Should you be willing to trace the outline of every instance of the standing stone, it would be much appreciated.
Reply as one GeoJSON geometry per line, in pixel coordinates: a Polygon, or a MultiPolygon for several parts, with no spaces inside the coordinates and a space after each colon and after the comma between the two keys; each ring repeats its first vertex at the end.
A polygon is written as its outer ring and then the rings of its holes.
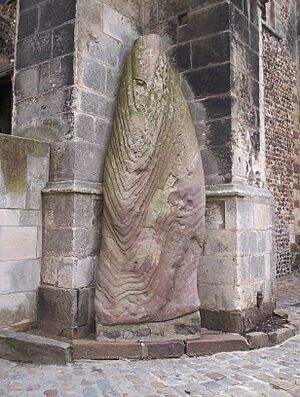
{"type": "Polygon", "coordinates": [[[167,322],[181,326],[185,317],[190,326],[200,321],[199,312],[200,304],[197,287],[197,271],[204,238],[204,215],[205,211],[204,178],[200,151],[189,111],[176,76],[167,59],[158,34],[138,38],[125,64],[105,167],[103,184],[104,204],[101,251],[96,280],[96,320],[99,339],[106,336],[115,338],[122,337],[130,339],[143,335],[163,334],[167,322]],[[141,331],[140,324],[148,325],[141,331]]]}

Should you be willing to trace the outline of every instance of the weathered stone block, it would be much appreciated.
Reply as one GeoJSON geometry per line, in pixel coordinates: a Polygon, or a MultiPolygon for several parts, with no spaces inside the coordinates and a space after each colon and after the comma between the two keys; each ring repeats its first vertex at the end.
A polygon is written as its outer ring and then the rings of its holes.
{"type": "Polygon", "coordinates": [[[237,214],[237,226],[238,230],[252,230],[254,227],[254,207],[252,202],[241,199],[242,200],[237,200],[236,206],[237,214]]]}
{"type": "Polygon", "coordinates": [[[83,257],[91,256],[95,256],[99,255],[101,238],[100,239],[101,234],[101,230],[96,228],[87,228],[89,229],[81,228],[76,228],[74,232],[74,250],[75,256],[82,258],[83,257]]]}
{"type": "Polygon", "coordinates": [[[187,41],[211,35],[218,32],[224,31],[229,29],[229,13],[230,5],[227,3],[222,3],[222,4],[202,10],[201,9],[196,12],[189,14],[188,17],[187,24],[181,27],[178,31],[178,38],[179,42],[187,41]],[[198,23],[200,19],[201,23],[198,23]]]}
{"type": "Polygon", "coordinates": [[[65,229],[44,229],[43,236],[43,255],[50,257],[53,256],[60,256],[66,255],[71,256],[73,252],[74,230],[71,228],[65,229]]]}
{"type": "Polygon", "coordinates": [[[198,277],[199,290],[202,284],[208,284],[223,285],[224,283],[233,285],[237,282],[238,278],[238,263],[236,258],[232,257],[207,256],[206,255],[201,257],[198,273],[199,279],[198,277]]]}
{"type": "Polygon", "coordinates": [[[75,178],[78,180],[83,180],[93,182],[98,182],[102,181],[102,177],[103,173],[105,157],[107,148],[96,144],[80,141],[76,141],[75,152],[75,178]]]}
{"type": "Polygon", "coordinates": [[[5,327],[19,323],[34,322],[36,321],[36,291],[26,292],[4,295],[0,295],[0,327],[5,327]]]}
{"type": "Polygon", "coordinates": [[[16,110],[16,121],[18,125],[27,122],[32,121],[32,119],[47,117],[59,112],[65,111],[69,111],[72,102],[71,98],[72,94],[72,89],[68,90],[60,90],[48,93],[36,98],[34,101],[30,98],[17,103],[16,110]]]}
{"type": "Polygon", "coordinates": [[[268,254],[268,253],[272,252],[273,248],[273,232],[272,230],[268,230],[268,231],[257,232],[257,236],[258,250],[259,253],[264,253],[268,254]]]}
{"type": "Polygon", "coordinates": [[[75,147],[75,143],[72,141],[64,141],[62,142],[54,142],[51,146],[51,157],[52,159],[50,165],[50,180],[54,181],[57,180],[70,180],[74,179],[74,169],[75,147]]]}
{"type": "Polygon", "coordinates": [[[91,115],[98,116],[105,120],[109,121],[111,120],[114,108],[114,102],[110,99],[90,92],[82,91],[80,97],[80,109],[84,112],[91,115]]]}
{"type": "Polygon", "coordinates": [[[57,28],[53,30],[53,47],[52,49],[53,53],[53,57],[56,57],[71,53],[74,51],[74,23],[72,22],[57,28]]]}
{"type": "Polygon", "coordinates": [[[16,64],[16,69],[19,70],[39,63],[45,61],[51,57],[51,32],[47,31],[27,38],[17,43],[16,64]]]}
{"type": "Polygon", "coordinates": [[[103,15],[103,32],[108,35],[126,44],[131,44],[138,35],[134,30],[134,26],[130,22],[130,20],[125,17],[114,9],[104,4],[103,15]]]}
{"type": "Polygon", "coordinates": [[[236,233],[232,231],[222,230],[218,230],[218,233],[212,230],[207,230],[203,255],[208,256],[230,256],[234,255],[237,251],[237,238],[236,233]]]}
{"type": "Polygon", "coordinates": [[[41,282],[44,284],[53,286],[57,286],[58,284],[58,269],[57,267],[58,261],[56,257],[49,257],[43,256],[42,260],[41,273],[41,282]]]}
{"type": "Polygon", "coordinates": [[[206,112],[207,119],[211,119],[218,118],[227,117],[231,115],[231,100],[230,96],[222,96],[224,97],[209,98],[202,100],[202,104],[204,105],[206,112]]]}
{"type": "Polygon", "coordinates": [[[22,260],[24,261],[0,262],[0,294],[11,294],[21,292],[34,291],[38,288],[40,281],[40,260],[22,260]]]}
{"type": "Polygon", "coordinates": [[[71,194],[52,193],[54,194],[43,194],[43,226],[47,229],[70,228],[74,226],[74,196],[71,194]]]}
{"type": "Polygon", "coordinates": [[[61,258],[55,258],[50,262],[56,261],[54,268],[57,268],[57,283],[58,287],[67,288],[81,288],[90,286],[94,285],[95,273],[95,269],[98,257],[77,258],[59,257],[61,258]]]}
{"type": "Polygon", "coordinates": [[[66,22],[75,18],[76,10],[76,0],[70,0],[66,1],[62,0],[51,0],[51,2],[46,2],[41,5],[40,10],[40,22],[39,29],[40,31],[47,30],[54,27],[58,26],[66,22]]]}
{"type": "Polygon", "coordinates": [[[0,355],[1,359],[46,365],[56,364],[57,365],[64,365],[71,361],[72,357],[70,344],[68,343],[33,335],[10,331],[1,330],[0,333],[0,355]]]}
{"type": "Polygon", "coordinates": [[[232,25],[235,32],[238,36],[240,40],[247,44],[249,43],[249,36],[248,21],[246,17],[236,9],[233,9],[232,12],[233,16],[231,20],[232,25]]]}
{"type": "Polygon", "coordinates": [[[188,356],[196,356],[212,354],[220,352],[229,351],[244,351],[249,350],[249,346],[245,338],[240,335],[236,334],[221,334],[219,335],[203,335],[200,339],[194,340],[187,340],[186,352],[188,356]]]}
{"type": "Polygon", "coordinates": [[[212,201],[208,200],[206,204],[206,228],[210,230],[214,230],[225,229],[225,201],[212,201]]]}
{"type": "Polygon", "coordinates": [[[295,328],[290,326],[286,326],[285,328],[281,328],[273,332],[271,332],[268,334],[269,342],[271,346],[273,345],[282,343],[289,338],[295,336],[296,330],[295,332],[295,328]]]}
{"type": "Polygon", "coordinates": [[[5,261],[25,259],[33,259],[37,257],[37,227],[0,227],[0,243],[1,247],[0,256],[0,261],[5,261]]]}
{"type": "Polygon", "coordinates": [[[261,332],[252,332],[248,334],[247,333],[246,337],[251,348],[251,349],[255,349],[259,348],[268,347],[270,346],[270,342],[269,339],[268,334],[261,332]]]}
{"type": "Polygon", "coordinates": [[[256,203],[254,206],[254,228],[257,230],[268,230],[272,225],[272,219],[270,207],[266,205],[256,203]]]}
{"type": "Polygon", "coordinates": [[[142,344],[142,350],[143,358],[157,359],[158,358],[174,358],[181,357],[185,352],[185,346],[184,341],[179,340],[175,341],[170,341],[144,342],[142,344]]]}
{"type": "Polygon", "coordinates": [[[257,235],[255,231],[251,230],[243,232],[238,232],[237,237],[238,235],[238,250],[239,254],[244,255],[248,255],[252,254],[257,253],[258,249],[257,242],[257,235]]]}
{"type": "MultiPolygon", "coordinates": [[[[196,41],[192,41],[192,68],[195,68],[207,66],[209,64],[216,64],[225,62],[230,59],[230,36],[228,31],[224,33],[213,36],[207,37],[196,41]]],[[[185,68],[186,71],[188,68],[185,68]]]]}
{"type": "Polygon", "coordinates": [[[99,39],[95,42],[91,43],[88,54],[91,57],[95,60],[101,59],[101,61],[108,65],[112,67],[116,67],[118,65],[119,59],[120,46],[119,42],[115,39],[104,34],[99,34],[99,39]]]}
{"type": "Polygon", "coordinates": [[[88,0],[81,0],[77,5],[77,14],[79,23],[84,23],[90,26],[90,25],[94,25],[98,27],[102,27],[103,19],[103,5],[101,2],[88,0]]]}
{"type": "Polygon", "coordinates": [[[39,70],[37,66],[25,69],[15,74],[15,94],[17,99],[23,99],[34,96],[38,95],[39,81],[39,70]]]}
{"type": "Polygon", "coordinates": [[[230,89],[230,63],[225,63],[225,64],[209,67],[197,70],[193,70],[185,73],[185,77],[193,92],[196,98],[203,98],[209,96],[224,94],[228,93],[230,89]]]}
{"type": "Polygon", "coordinates": [[[21,12],[19,16],[18,35],[18,40],[20,40],[35,33],[37,31],[38,27],[38,8],[31,8],[31,9],[21,12]]]}
{"type": "Polygon", "coordinates": [[[93,116],[80,113],[76,113],[75,118],[75,126],[76,138],[78,138],[88,142],[94,142],[100,144],[100,142],[96,141],[95,136],[95,119],[93,116]]]}
{"type": "Polygon", "coordinates": [[[26,210],[10,209],[0,209],[0,226],[41,226],[41,215],[40,211],[36,210],[26,210]]]}
{"type": "Polygon", "coordinates": [[[74,72],[73,67],[74,59],[73,55],[67,55],[57,59],[51,60],[40,65],[39,74],[39,83],[38,88],[40,95],[51,91],[56,91],[63,87],[67,87],[72,85],[74,81],[74,72]]]}
{"type": "Polygon", "coordinates": [[[82,288],[77,290],[78,292],[78,326],[84,326],[90,324],[94,324],[95,318],[95,307],[94,303],[95,291],[94,287],[90,287],[92,288],[82,288]]]}
{"type": "Polygon", "coordinates": [[[250,276],[251,280],[258,279],[264,280],[266,275],[265,262],[265,256],[263,255],[259,256],[253,256],[251,257],[250,268],[250,276]]]}
{"type": "Polygon", "coordinates": [[[90,228],[101,228],[102,204],[102,198],[99,196],[91,194],[76,194],[74,198],[74,202],[75,224],[77,227],[90,228]]]}
{"type": "Polygon", "coordinates": [[[48,286],[44,286],[39,288],[38,297],[38,320],[42,322],[51,322],[51,321],[60,323],[62,328],[67,327],[71,328],[76,326],[77,320],[77,291],[73,289],[67,289],[57,288],[48,286]]]}
{"type": "Polygon", "coordinates": [[[106,75],[107,77],[106,67],[103,65],[94,61],[94,60],[87,58],[83,58],[81,61],[81,66],[83,70],[82,73],[82,83],[88,88],[100,94],[104,94],[106,90],[106,75]]]}
{"type": "Polygon", "coordinates": [[[20,0],[20,9],[23,10],[24,10],[31,7],[36,5],[42,2],[44,0],[20,0]]]}
{"type": "Polygon", "coordinates": [[[179,72],[184,71],[191,69],[191,46],[190,42],[185,44],[179,45],[172,47],[171,51],[169,53],[170,60],[171,60],[174,65],[174,66],[179,72]]]}
{"type": "Polygon", "coordinates": [[[92,359],[96,360],[105,359],[111,360],[112,359],[117,359],[126,358],[137,359],[142,358],[142,349],[140,343],[136,342],[122,342],[117,343],[111,342],[103,342],[88,340],[75,340],[72,344],[74,351],[74,359],[92,359]]]}

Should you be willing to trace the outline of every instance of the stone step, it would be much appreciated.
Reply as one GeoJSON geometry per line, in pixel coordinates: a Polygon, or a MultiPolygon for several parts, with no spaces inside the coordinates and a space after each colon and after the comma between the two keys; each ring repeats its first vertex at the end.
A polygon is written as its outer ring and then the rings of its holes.
{"type": "Polygon", "coordinates": [[[185,354],[192,356],[207,355],[226,351],[249,350],[250,348],[246,339],[240,335],[236,334],[203,334],[200,338],[192,339],[154,341],[132,342],[112,342],[89,340],[76,340],[72,342],[74,359],[93,359],[95,360],[128,358],[135,359],[179,358],[185,354]]]}
{"type": "Polygon", "coordinates": [[[49,365],[53,364],[64,365],[72,361],[72,353],[71,344],[43,337],[20,332],[17,332],[9,330],[0,330],[0,358],[14,361],[39,364],[49,365]]]}
{"type": "Polygon", "coordinates": [[[208,355],[217,353],[221,352],[238,351],[245,351],[251,349],[246,339],[242,336],[238,334],[212,334],[210,335],[203,335],[201,338],[193,340],[186,340],[186,354],[189,356],[195,356],[208,355]]]}

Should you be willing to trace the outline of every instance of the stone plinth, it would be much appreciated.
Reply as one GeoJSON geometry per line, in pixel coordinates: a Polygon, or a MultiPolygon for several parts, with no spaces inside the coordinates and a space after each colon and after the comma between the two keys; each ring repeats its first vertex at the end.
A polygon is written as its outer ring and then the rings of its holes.
{"type": "Polygon", "coordinates": [[[275,283],[276,263],[274,259],[274,242],[273,227],[274,201],[272,196],[267,190],[253,187],[234,184],[207,187],[206,243],[199,270],[199,293],[202,304],[201,311],[203,324],[206,328],[242,333],[253,328],[258,320],[263,320],[270,316],[275,306],[275,283]],[[263,297],[260,307],[257,306],[257,293],[262,293],[263,297]]]}

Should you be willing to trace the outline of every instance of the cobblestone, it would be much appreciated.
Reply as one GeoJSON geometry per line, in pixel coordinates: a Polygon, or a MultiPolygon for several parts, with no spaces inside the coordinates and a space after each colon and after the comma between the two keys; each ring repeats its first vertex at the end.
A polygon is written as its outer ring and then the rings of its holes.
{"type": "Polygon", "coordinates": [[[276,347],[246,352],[221,353],[211,356],[162,360],[138,361],[123,360],[119,361],[77,361],[65,367],[51,366],[24,365],[0,360],[0,396],[11,397],[65,397],[69,396],[98,397],[152,397],[156,396],[175,397],[182,396],[205,397],[295,397],[300,396],[300,334],[281,345],[276,347]]]}

